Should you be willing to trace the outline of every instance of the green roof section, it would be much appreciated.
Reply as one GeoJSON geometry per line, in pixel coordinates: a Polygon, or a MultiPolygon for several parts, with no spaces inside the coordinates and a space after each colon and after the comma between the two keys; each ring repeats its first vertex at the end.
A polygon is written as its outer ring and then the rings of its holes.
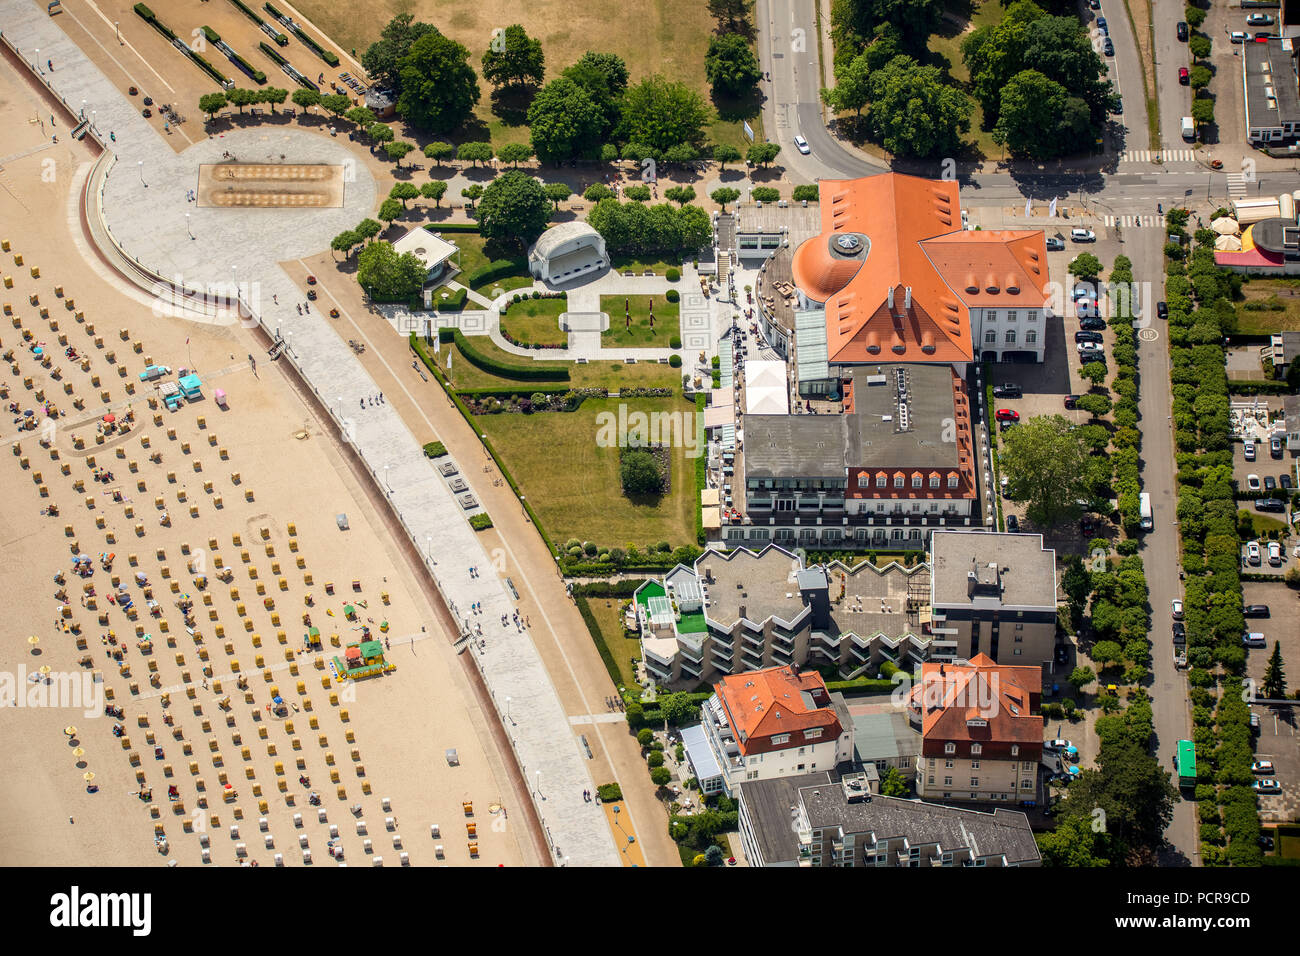
{"type": "Polygon", "coordinates": [[[648,603],[649,599],[656,597],[666,597],[667,592],[662,584],[656,581],[649,581],[638,590],[635,596],[636,602],[644,608],[648,603]]]}
{"type": "Polygon", "coordinates": [[[676,626],[677,633],[682,634],[704,633],[707,631],[707,627],[704,614],[701,612],[683,613],[680,618],[676,626]]]}

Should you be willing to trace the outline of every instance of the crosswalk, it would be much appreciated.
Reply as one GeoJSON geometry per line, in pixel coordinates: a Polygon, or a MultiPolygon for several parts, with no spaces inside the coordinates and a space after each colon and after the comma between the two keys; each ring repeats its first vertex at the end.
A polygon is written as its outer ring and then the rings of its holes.
{"type": "Polygon", "coordinates": [[[1165,149],[1161,150],[1127,150],[1120,153],[1119,162],[1154,163],[1158,157],[1161,162],[1167,163],[1196,162],[1195,150],[1190,149],[1165,149]]]}
{"type": "Polygon", "coordinates": [[[1229,196],[1234,200],[1242,200],[1246,198],[1247,192],[1246,178],[1244,173],[1228,173],[1226,177],[1229,196]]]}
{"type": "Polygon", "coordinates": [[[1119,227],[1126,228],[1158,227],[1163,224],[1164,216],[1153,214],[1145,215],[1108,215],[1104,217],[1104,225],[1109,228],[1119,227]]]}

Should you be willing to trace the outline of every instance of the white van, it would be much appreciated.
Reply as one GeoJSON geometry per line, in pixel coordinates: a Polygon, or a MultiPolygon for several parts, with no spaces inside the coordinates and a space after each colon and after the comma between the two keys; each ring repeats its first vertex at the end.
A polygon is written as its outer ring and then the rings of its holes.
{"type": "Polygon", "coordinates": [[[1195,136],[1195,128],[1192,116],[1183,116],[1181,120],[1181,133],[1183,138],[1189,142],[1194,140],[1195,136]]]}
{"type": "Polygon", "coordinates": [[[1257,648],[1262,648],[1266,646],[1266,640],[1263,632],[1249,632],[1243,636],[1243,644],[1248,647],[1257,648]]]}
{"type": "Polygon", "coordinates": [[[1140,528],[1144,531],[1149,531],[1153,530],[1153,514],[1150,496],[1146,491],[1139,494],[1140,510],[1140,528]]]}

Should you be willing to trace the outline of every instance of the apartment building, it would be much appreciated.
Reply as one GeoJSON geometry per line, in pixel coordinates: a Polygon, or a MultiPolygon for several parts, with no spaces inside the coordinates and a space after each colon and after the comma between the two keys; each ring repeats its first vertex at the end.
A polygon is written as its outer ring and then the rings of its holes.
{"type": "Polygon", "coordinates": [[[1042,690],[1041,667],[996,665],[987,655],[978,654],[967,663],[928,663],[922,666],[921,680],[913,687],[909,700],[909,720],[922,731],[922,745],[916,773],[916,791],[922,798],[993,803],[1036,803],[1038,790],[1038,768],[1042,758],[1044,721],[1039,712],[1042,690]]]}
{"type": "Polygon", "coordinates": [[[1002,808],[986,812],[879,795],[871,775],[854,773],[836,779],[832,774],[820,772],[799,777],[761,780],[743,784],[738,791],[739,831],[748,862],[753,866],[844,867],[984,867],[1039,866],[1042,861],[1025,813],[1002,808]]]}
{"type": "Polygon", "coordinates": [[[770,544],[757,552],[742,548],[727,552],[709,548],[690,567],[678,565],[661,580],[647,582],[633,594],[646,672],[658,683],[677,690],[730,675],[772,667],[834,666],[845,679],[871,672],[885,660],[908,669],[930,657],[928,625],[929,569],[923,562],[908,568],[894,562],[879,568],[865,561],[850,569],[839,562],[809,566],[795,554],[770,544]]]}
{"type": "Polygon", "coordinates": [[[771,668],[725,677],[715,685],[715,692],[702,709],[702,723],[684,729],[682,735],[690,764],[703,793],[733,793],[736,785],[744,781],[801,775],[810,771],[831,769],[853,758],[853,725],[842,695],[829,693],[819,673],[787,666],[771,668]]]}
{"type": "Polygon", "coordinates": [[[1042,535],[944,530],[935,530],[930,541],[931,565],[931,627],[935,642],[934,654],[969,660],[982,653],[998,664],[1048,665],[1053,661],[1057,624],[1057,583],[1054,551],[1043,546],[1042,535]]]}

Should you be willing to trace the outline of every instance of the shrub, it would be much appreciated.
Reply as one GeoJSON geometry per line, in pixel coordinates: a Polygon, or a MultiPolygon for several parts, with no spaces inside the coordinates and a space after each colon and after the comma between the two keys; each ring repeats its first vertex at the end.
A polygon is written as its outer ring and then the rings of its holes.
{"type": "Polygon", "coordinates": [[[675,303],[680,300],[680,293],[675,289],[670,289],[665,293],[665,297],[668,302],[675,303]]]}
{"type": "Polygon", "coordinates": [[[797,202],[809,201],[810,202],[817,202],[819,199],[819,187],[815,184],[795,186],[792,195],[792,199],[797,202]]]}
{"type": "Polygon", "coordinates": [[[477,531],[484,530],[492,527],[493,525],[489,515],[485,513],[480,513],[470,517],[469,522],[472,528],[477,531]]]}
{"type": "Polygon", "coordinates": [[[668,281],[673,282],[679,281],[681,276],[680,270],[675,267],[669,267],[665,274],[668,281]]]}
{"type": "Polygon", "coordinates": [[[424,454],[431,459],[443,456],[447,454],[446,448],[442,442],[434,441],[425,444],[423,447],[424,454]]]}
{"type": "Polygon", "coordinates": [[[781,197],[778,189],[771,187],[756,187],[751,192],[751,198],[756,202],[762,202],[769,203],[778,201],[781,197]]]}
{"type": "Polygon", "coordinates": [[[680,368],[682,365],[682,360],[680,355],[674,353],[674,354],[670,356],[669,361],[670,367],[675,368],[680,368]]]}
{"type": "Polygon", "coordinates": [[[648,765],[652,768],[661,768],[664,763],[664,756],[662,752],[657,750],[650,753],[648,759],[648,765]]]}
{"type": "Polygon", "coordinates": [[[653,783],[657,786],[664,786],[668,784],[672,778],[671,772],[666,767],[660,766],[651,769],[650,776],[653,783]]]}
{"type": "Polygon", "coordinates": [[[654,738],[653,731],[649,728],[642,728],[636,735],[638,743],[643,747],[647,747],[653,742],[654,738]]]}
{"type": "Polygon", "coordinates": [[[434,307],[438,310],[443,311],[460,311],[464,308],[468,295],[468,290],[463,287],[450,291],[452,292],[444,299],[440,299],[434,303],[434,307]]]}
{"type": "Polygon", "coordinates": [[[621,786],[617,783],[607,783],[597,787],[596,793],[600,800],[604,802],[614,802],[622,799],[621,786]]]}

